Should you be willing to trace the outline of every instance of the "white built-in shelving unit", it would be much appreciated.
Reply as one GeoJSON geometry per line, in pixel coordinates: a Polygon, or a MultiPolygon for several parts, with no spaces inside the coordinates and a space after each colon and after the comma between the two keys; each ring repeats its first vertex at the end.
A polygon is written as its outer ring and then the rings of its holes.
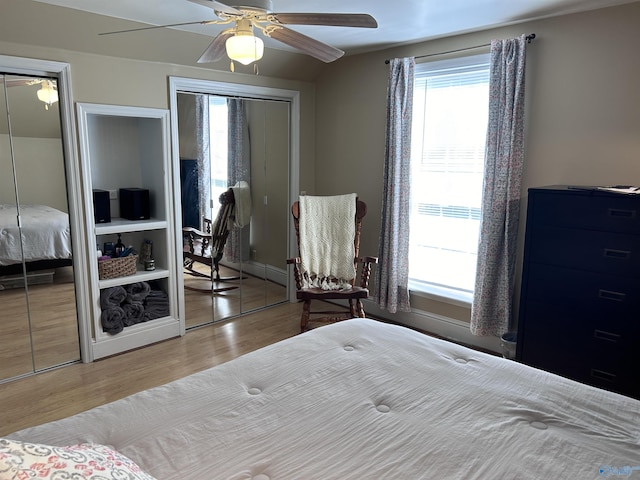
{"type": "Polygon", "coordinates": [[[92,344],[92,358],[97,359],[184,334],[184,319],[179,318],[176,270],[175,230],[172,197],[169,122],[169,110],[161,109],[80,103],[77,107],[80,147],[83,170],[83,188],[88,238],[96,247],[95,258],[89,258],[90,297],[92,344]],[[121,333],[113,334],[103,331],[101,320],[100,291],[115,286],[124,286],[143,281],[152,282],[168,295],[170,307],[168,316],[125,327],[121,333]],[[97,249],[106,242],[116,242],[119,233],[125,246],[131,246],[139,251],[145,240],[152,240],[155,270],[145,271],[143,265],[138,261],[136,274],[117,278],[99,279],[97,249]],[[119,192],[119,188],[141,188],[150,190],[150,220],[130,220],[119,218],[119,199],[110,199],[111,222],[95,224],[94,220],[93,189],[119,192]]]}

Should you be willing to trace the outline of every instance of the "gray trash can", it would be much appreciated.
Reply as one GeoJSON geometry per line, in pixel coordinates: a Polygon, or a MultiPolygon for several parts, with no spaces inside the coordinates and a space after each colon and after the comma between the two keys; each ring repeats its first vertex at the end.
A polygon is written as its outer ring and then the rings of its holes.
{"type": "Polygon", "coordinates": [[[516,354],[517,334],[516,332],[507,332],[501,336],[501,342],[500,342],[502,354],[503,357],[511,360],[515,359],[516,354]]]}

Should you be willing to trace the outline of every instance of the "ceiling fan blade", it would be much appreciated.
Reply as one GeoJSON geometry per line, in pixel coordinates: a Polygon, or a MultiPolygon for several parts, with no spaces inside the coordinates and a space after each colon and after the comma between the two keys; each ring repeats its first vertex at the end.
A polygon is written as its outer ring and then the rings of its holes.
{"type": "Polygon", "coordinates": [[[132,32],[148,30],[162,28],[166,28],[180,26],[195,25],[199,24],[204,25],[219,23],[219,20],[207,20],[203,21],[199,21],[178,23],[173,24],[157,25],[150,26],[130,29],[123,30],[98,33],[98,35],[105,35],[118,34],[132,32]]]}
{"type": "MultiPolygon", "coordinates": [[[[43,79],[27,78],[6,78],[4,81],[8,87],[21,86],[29,86],[37,84],[42,83],[43,79]]],[[[0,77],[0,81],[2,80],[0,77]]]]}
{"type": "Polygon", "coordinates": [[[217,35],[200,57],[197,61],[197,63],[213,63],[223,58],[226,52],[225,44],[227,39],[234,35],[234,29],[228,29],[217,35]]]}
{"type": "Polygon", "coordinates": [[[268,32],[268,36],[272,38],[304,52],[309,55],[327,63],[336,60],[344,55],[344,51],[287,28],[279,26],[268,32]]]}
{"type": "Polygon", "coordinates": [[[336,26],[348,27],[377,28],[377,21],[371,16],[367,14],[349,14],[327,13],[273,13],[272,15],[280,24],[309,25],[336,26]]]}

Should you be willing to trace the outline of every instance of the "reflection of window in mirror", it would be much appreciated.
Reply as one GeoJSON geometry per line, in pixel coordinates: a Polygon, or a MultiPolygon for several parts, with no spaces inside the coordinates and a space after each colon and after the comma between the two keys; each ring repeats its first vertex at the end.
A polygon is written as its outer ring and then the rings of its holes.
{"type": "Polygon", "coordinates": [[[212,218],[215,218],[220,205],[217,198],[228,189],[228,175],[227,171],[228,157],[228,114],[227,101],[226,97],[209,96],[210,150],[211,185],[212,213],[212,218]]]}

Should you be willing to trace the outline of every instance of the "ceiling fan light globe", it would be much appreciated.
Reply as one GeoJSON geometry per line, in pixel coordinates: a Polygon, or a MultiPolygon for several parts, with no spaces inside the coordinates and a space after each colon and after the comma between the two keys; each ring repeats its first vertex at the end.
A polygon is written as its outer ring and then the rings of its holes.
{"type": "Polygon", "coordinates": [[[264,42],[259,38],[252,35],[235,35],[226,40],[225,46],[228,57],[233,60],[242,63],[243,65],[247,65],[262,58],[264,51],[264,42]]]}
{"type": "Polygon", "coordinates": [[[41,87],[37,92],[37,96],[39,100],[48,105],[51,105],[59,100],[57,90],[48,82],[44,82],[41,87]]]}

